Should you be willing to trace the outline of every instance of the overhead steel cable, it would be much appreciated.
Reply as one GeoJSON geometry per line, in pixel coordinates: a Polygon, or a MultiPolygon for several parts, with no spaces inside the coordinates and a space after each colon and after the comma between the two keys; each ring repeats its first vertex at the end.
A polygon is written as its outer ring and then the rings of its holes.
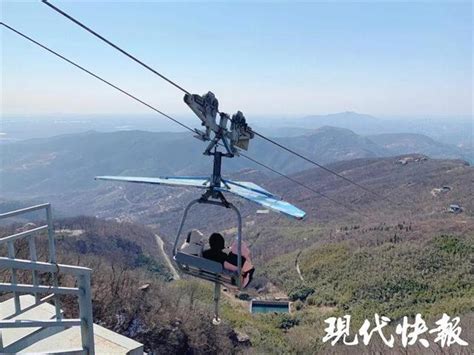
{"type": "Polygon", "coordinates": [[[172,85],[180,90],[185,93],[189,94],[191,93],[178,84],[159,72],[154,69],[128,52],[124,50],[112,42],[96,32],[76,19],[50,3],[46,0],[42,0],[42,2],[60,14],[67,18],[81,27],[114,48],[122,53],[134,61],[141,65],[172,85]]]}
{"type": "Polygon", "coordinates": [[[397,202],[393,201],[382,195],[365,187],[362,185],[350,179],[327,167],[291,149],[279,143],[274,140],[263,135],[257,132],[253,131],[253,133],[263,139],[296,156],[328,172],[362,189],[367,192],[371,193],[373,195],[386,200],[391,203],[398,204],[397,202]]]}
{"type": "Polygon", "coordinates": [[[297,180],[270,167],[256,160],[249,156],[242,153],[238,153],[243,157],[253,162],[258,165],[263,167],[289,180],[322,197],[351,211],[359,214],[365,217],[370,219],[371,218],[367,215],[342,203],[314,189],[307,185],[302,183],[297,180]]]}
{"type": "MultiPolygon", "coordinates": [[[[73,22],[93,35],[144,67],[177,88],[189,95],[191,93],[159,72],[143,62],[128,52],[118,46],[78,20],[57,7],[46,0],[42,0],[42,2],[60,14],[73,22]]],[[[352,184],[377,197],[397,205],[401,205],[400,204],[368,188],[348,178],[301,154],[267,137],[260,133],[253,131],[254,134],[263,139],[312,164],[352,184]]]]}
{"type": "MultiPolygon", "coordinates": [[[[30,37],[3,22],[0,22],[1,25],[25,39],[63,60],[84,72],[97,79],[120,92],[138,102],[142,104],[184,128],[194,133],[195,133],[195,130],[177,120],[153,106],[106,80],[94,73],[62,55],[42,44],[30,37]]],[[[240,153],[241,156],[295,183],[329,200],[336,204],[340,205],[365,217],[368,217],[360,212],[338,201],[333,199],[318,191],[264,164],[247,155],[240,153]]]]}
{"type": "Polygon", "coordinates": [[[106,80],[97,75],[85,68],[42,44],[21,32],[4,23],[5,22],[0,22],[0,24],[8,29],[24,38],[40,47],[58,57],[88,74],[126,95],[138,102],[144,105],[167,118],[184,128],[192,132],[196,132],[192,128],[184,124],[161,111],[144,101],[106,80]]]}

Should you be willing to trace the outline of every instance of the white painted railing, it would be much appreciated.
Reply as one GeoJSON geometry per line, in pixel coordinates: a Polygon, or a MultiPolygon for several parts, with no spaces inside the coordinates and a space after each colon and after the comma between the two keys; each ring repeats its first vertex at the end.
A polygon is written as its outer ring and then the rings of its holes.
{"type": "MultiPolygon", "coordinates": [[[[11,282],[0,282],[0,293],[13,293],[15,309],[15,313],[6,319],[0,320],[0,353],[7,349],[3,347],[2,335],[1,330],[8,328],[57,327],[68,328],[74,326],[81,326],[82,353],[94,354],[94,342],[92,308],[90,283],[91,269],[69,265],[57,264],[56,257],[54,231],[50,204],[43,204],[0,214],[0,220],[40,210],[45,210],[46,216],[46,224],[24,231],[0,238],[0,246],[7,244],[8,256],[0,256],[0,270],[11,270],[11,282]],[[55,308],[55,318],[50,320],[11,320],[16,316],[29,309],[21,309],[19,294],[31,294],[35,296],[36,305],[54,298],[55,308]],[[63,319],[58,295],[74,295],[78,297],[79,309],[79,319],[63,319]],[[47,262],[38,261],[36,249],[36,237],[42,232],[47,232],[49,257],[47,262]],[[29,259],[16,259],[15,241],[23,239],[28,240],[29,252],[29,259]],[[77,287],[59,287],[58,282],[58,272],[75,276],[77,281],[77,287]],[[32,284],[18,284],[17,279],[17,270],[26,270],[32,272],[32,284]],[[39,285],[38,272],[52,273],[52,285],[39,285]],[[41,293],[47,297],[40,298],[41,293]]],[[[61,352],[68,353],[66,349],[61,352]]],[[[56,351],[59,349],[51,349],[56,351]]]]}

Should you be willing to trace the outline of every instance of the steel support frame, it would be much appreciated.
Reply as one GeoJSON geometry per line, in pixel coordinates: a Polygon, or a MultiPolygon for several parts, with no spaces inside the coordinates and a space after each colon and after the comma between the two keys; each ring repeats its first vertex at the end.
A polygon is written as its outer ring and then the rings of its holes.
{"type": "Polygon", "coordinates": [[[51,205],[47,203],[0,214],[0,219],[3,219],[43,209],[46,213],[47,224],[42,226],[1,238],[0,244],[7,244],[8,250],[8,257],[0,257],[2,268],[11,269],[12,275],[11,283],[0,283],[0,292],[13,292],[14,296],[15,313],[4,320],[0,320],[0,352],[3,348],[1,329],[32,327],[62,327],[81,326],[82,350],[64,351],[64,353],[85,353],[95,355],[93,326],[92,303],[90,280],[91,270],[87,268],[57,264],[56,256],[54,230],[51,205]],[[35,306],[53,297],[55,302],[55,319],[43,321],[39,320],[21,321],[9,319],[34,306],[21,309],[20,299],[19,295],[23,293],[35,295],[35,306]],[[62,294],[72,294],[78,296],[80,319],[63,319],[58,296],[62,294]],[[37,261],[35,235],[43,230],[47,230],[49,253],[48,262],[37,261]],[[16,259],[14,240],[27,239],[30,253],[30,260],[16,259]],[[59,287],[57,276],[59,272],[71,274],[77,277],[78,287],[59,287]],[[17,284],[16,270],[27,270],[32,271],[32,284],[17,284]],[[53,286],[38,285],[37,272],[50,272],[53,280],[53,286]],[[48,294],[46,298],[40,299],[39,294],[48,294]]]}

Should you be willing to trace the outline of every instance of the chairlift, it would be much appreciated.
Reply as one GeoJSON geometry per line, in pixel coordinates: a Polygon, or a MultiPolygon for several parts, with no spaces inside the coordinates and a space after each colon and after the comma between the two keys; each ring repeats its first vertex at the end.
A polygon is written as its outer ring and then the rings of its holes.
{"type": "Polygon", "coordinates": [[[188,204],[184,211],[173,246],[173,259],[182,272],[201,279],[215,283],[214,296],[215,306],[213,324],[219,324],[220,320],[218,312],[218,307],[221,285],[228,285],[242,290],[242,217],[238,208],[226,199],[225,194],[231,194],[258,204],[268,210],[272,210],[299,220],[305,218],[305,212],[259,186],[251,182],[229,180],[221,176],[222,157],[231,158],[238,155],[238,149],[248,150],[249,140],[254,137],[251,129],[246,123],[243,115],[240,111],[231,119],[227,114],[219,112],[220,122],[216,124],[216,116],[218,112],[218,101],[211,92],[203,96],[186,94],[184,101],[201,120],[207,131],[195,130],[197,139],[210,142],[203,155],[213,156],[213,169],[211,177],[154,177],[99,176],[94,179],[103,180],[162,185],[176,187],[193,187],[206,190],[201,196],[188,204]],[[237,226],[236,242],[237,246],[237,264],[235,270],[229,270],[220,263],[209,259],[204,258],[197,253],[178,247],[189,212],[196,205],[212,205],[231,210],[235,213],[237,226]],[[232,122],[229,130],[227,127],[228,121],[232,122]]]}

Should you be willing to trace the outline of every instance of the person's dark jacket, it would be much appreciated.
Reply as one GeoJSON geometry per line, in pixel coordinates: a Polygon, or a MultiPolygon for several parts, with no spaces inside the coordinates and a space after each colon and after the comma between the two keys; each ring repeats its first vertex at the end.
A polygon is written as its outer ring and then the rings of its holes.
{"type": "Polygon", "coordinates": [[[227,260],[228,255],[224,252],[222,250],[214,249],[208,249],[204,251],[203,252],[202,256],[207,259],[212,260],[218,262],[222,264],[227,260]]]}

